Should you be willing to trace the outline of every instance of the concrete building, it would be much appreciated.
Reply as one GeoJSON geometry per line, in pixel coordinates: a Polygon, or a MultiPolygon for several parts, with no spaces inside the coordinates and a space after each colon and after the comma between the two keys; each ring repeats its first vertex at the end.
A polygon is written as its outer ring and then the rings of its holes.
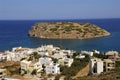
{"type": "Polygon", "coordinates": [[[99,74],[103,72],[103,61],[102,60],[97,58],[94,58],[90,60],[90,74],[97,74],[95,73],[99,74]]]}
{"type": "Polygon", "coordinates": [[[104,62],[104,71],[106,72],[111,70],[115,68],[115,61],[114,61],[110,59],[105,59],[103,60],[104,62]]]}
{"type": "Polygon", "coordinates": [[[25,74],[31,74],[33,70],[36,70],[37,73],[36,74],[40,72],[41,72],[42,68],[43,69],[41,64],[39,62],[35,62],[24,60],[22,61],[21,62],[21,74],[27,73],[25,74]]]}
{"type": "MultiPolygon", "coordinates": [[[[6,75],[6,69],[0,69],[0,78],[5,77],[6,75]]],[[[0,79],[0,80],[1,80],[2,79],[0,79]]]]}
{"type": "Polygon", "coordinates": [[[28,61],[24,60],[20,62],[21,70],[21,74],[25,74],[29,73],[29,69],[30,67],[31,61],[28,61]]]}

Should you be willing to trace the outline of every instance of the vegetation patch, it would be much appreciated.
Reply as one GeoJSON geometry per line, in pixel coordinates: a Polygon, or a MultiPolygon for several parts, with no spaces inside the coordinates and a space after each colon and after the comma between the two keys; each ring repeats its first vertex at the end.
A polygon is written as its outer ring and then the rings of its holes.
{"type": "Polygon", "coordinates": [[[74,76],[82,69],[88,64],[90,59],[88,55],[86,55],[86,58],[82,59],[78,59],[74,58],[74,62],[72,63],[71,67],[63,66],[61,68],[62,75],[66,75],[66,77],[70,77],[74,76]]]}

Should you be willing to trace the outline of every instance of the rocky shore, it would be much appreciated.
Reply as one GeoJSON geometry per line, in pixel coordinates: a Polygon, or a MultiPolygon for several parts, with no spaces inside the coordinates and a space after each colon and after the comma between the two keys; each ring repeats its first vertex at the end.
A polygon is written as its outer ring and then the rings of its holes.
{"type": "Polygon", "coordinates": [[[109,32],[105,30],[94,24],[83,22],[79,23],[73,22],[39,22],[41,23],[37,23],[33,26],[31,28],[28,33],[29,36],[32,37],[44,38],[51,39],[85,39],[98,37],[109,36],[110,34],[109,32]]]}

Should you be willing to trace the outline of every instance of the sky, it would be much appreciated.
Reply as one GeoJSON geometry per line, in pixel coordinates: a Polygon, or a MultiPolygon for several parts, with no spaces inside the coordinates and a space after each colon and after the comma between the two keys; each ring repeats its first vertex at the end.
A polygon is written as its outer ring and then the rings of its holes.
{"type": "Polygon", "coordinates": [[[88,19],[105,18],[120,18],[120,0],[0,0],[0,20],[33,20],[53,19],[88,19]]]}

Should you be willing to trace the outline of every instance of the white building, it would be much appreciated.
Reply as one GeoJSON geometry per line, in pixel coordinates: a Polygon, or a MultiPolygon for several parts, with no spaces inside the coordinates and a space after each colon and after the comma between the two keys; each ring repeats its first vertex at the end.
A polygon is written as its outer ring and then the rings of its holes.
{"type": "Polygon", "coordinates": [[[40,52],[39,50],[38,54],[42,56],[49,56],[49,53],[46,51],[42,51],[40,52]]]}
{"type": "Polygon", "coordinates": [[[53,52],[53,51],[58,50],[60,49],[57,47],[52,46],[54,45],[43,45],[45,46],[41,45],[43,46],[37,48],[36,50],[38,53],[39,54],[42,56],[51,56],[53,52]]]}
{"type": "Polygon", "coordinates": [[[73,61],[73,59],[67,58],[65,59],[64,60],[64,65],[68,66],[69,67],[72,65],[73,61]]]}
{"type": "Polygon", "coordinates": [[[43,68],[42,69],[42,64],[41,64],[38,62],[37,62],[33,64],[34,66],[33,70],[34,69],[36,69],[37,72],[41,72],[43,68]]]}
{"type": "Polygon", "coordinates": [[[66,58],[66,56],[59,54],[55,54],[50,57],[52,57],[56,59],[65,58],[66,58]]]}
{"type": "Polygon", "coordinates": [[[45,65],[53,63],[52,59],[47,57],[42,57],[40,58],[39,59],[39,63],[43,65],[44,64],[45,65]]]}
{"type": "Polygon", "coordinates": [[[60,70],[59,65],[60,64],[54,63],[50,65],[46,65],[45,70],[46,74],[60,74],[60,70]]]}
{"type": "Polygon", "coordinates": [[[103,72],[103,61],[102,60],[97,58],[94,58],[90,60],[90,74],[95,74],[95,73],[99,74],[103,72]]]}
{"type": "Polygon", "coordinates": [[[23,55],[15,52],[6,51],[8,52],[6,52],[7,54],[7,61],[20,61],[21,59],[20,55],[23,55]]]}
{"type": "Polygon", "coordinates": [[[89,56],[93,56],[93,52],[89,51],[81,51],[81,54],[88,54],[89,56]]]}
{"type": "Polygon", "coordinates": [[[41,73],[42,68],[43,69],[41,64],[39,62],[35,62],[25,60],[21,61],[21,65],[20,63],[21,67],[21,74],[24,74],[26,70],[27,73],[32,73],[33,70],[36,70],[38,74],[40,71],[41,73]]]}
{"type": "Polygon", "coordinates": [[[31,62],[32,61],[28,61],[24,60],[20,62],[21,70],[21,74],[23,74],[29,71],[30,66],[31,62]]]}
{"type": "Polygon", "coordinates": [[[0,61],[5,60],[7,60],[7,54],[2,52],[0,52],[0,61]]]}
{"type": "Polygon", "coordinates": [[[96,50],[92,50],[93,53],[96,54],[100,54],[100,51],[96,50]]]}
{"type": "Polygon", "coordinates": [[[40,47],[41,49],[41,50],[45,51],[48,50],[46,51],[51,50],[55,50],[53,46],[54,45],[45,45],[40,47]]]}
{"type": "Polygon", "coordinates": [[[75,57],[81,59],[85,58],[85,55],[79,54],[81,55],[79,55],[75,57]]]}
{"type": "Polygon", "coordinates": [[[35,50],[27,48],[23,48],[19,47],[17,48],[13,48],[12,51],[6,51],[7,55],[7,61],[19,61],[23,58],[27,58],[32,52],[35,52],[35,50]]]}
{"type": "Polygon", "coordinates": [[[70,67],[72,65],[73,61],[73,59],[69,58],[62,58],[64,59],[60,59],[59,58],[58,63],[63,66],[67,66],[70,67]]]}

